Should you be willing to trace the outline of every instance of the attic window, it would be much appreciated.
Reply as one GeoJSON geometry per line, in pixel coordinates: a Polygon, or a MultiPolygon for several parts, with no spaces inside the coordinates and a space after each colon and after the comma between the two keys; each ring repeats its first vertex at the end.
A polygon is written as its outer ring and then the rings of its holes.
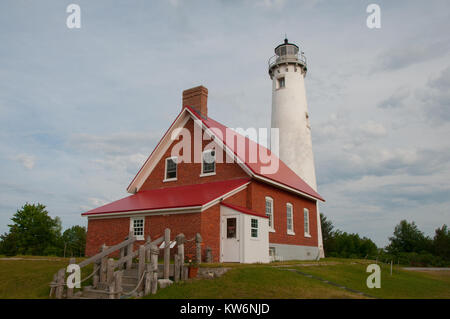
{"type": "Polygon", "coordinates": [[[214,148],[209,150],[205,150],[203,153],[202,164],[202,175],[206,174],[209,175],[214,175],[215,173],[216,163],[215,152],[214,148]]]}
{"type": "Polygon", "coordinates": [[[166,158],[166,164],[165,181],[176,180],[177,178],[177,157],[169,157],[171,158],[166,158]]]}

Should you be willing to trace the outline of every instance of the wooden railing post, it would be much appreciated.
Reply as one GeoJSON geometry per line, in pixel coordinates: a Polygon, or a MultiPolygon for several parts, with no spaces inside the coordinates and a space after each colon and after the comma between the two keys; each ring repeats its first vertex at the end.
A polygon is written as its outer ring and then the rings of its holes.
{"type": "Polygon", "coordinates": [[[158,263],[159,249],[157,245],[155,244],[151,244],[150,250],[151,258],[151,267],[153,272],[152,275],[153,276],[151,280],[151,293],[154,294],[157,292],[158,278],[158,263]]]}
{"type": "Polygon", "coordinates": [[[122,282],[123,270],[119,270],[121,271],[116,271],[114,274],[114,290],[115,298],[119,299],[121,297],[122,291],[122,282]]]}
{"type": "Polygon", "coordinates": [[[57,286],[55,290],[55,297],[58,299],[62,299],[64,294],[65,280],[65,274],[66,270],[67,269],[63,268],[59,270],[57,274],[57,286]]]}
{"type": "Polygon", "coordinates": [[[206,263],[212,263],[212,251],[211,247],[207,246],[209,247],[206,247],[205,254],[206,263]]]}
{"type": "Polygon", "coordinates": [[[181,233],[176,236],[177,247],[178,249],[179,267],[178,265],[179,270],[179,274],[180,280],[184,280],[186,279],[184,275],[184,263],[185,259],[184,252],[184,244],[186,240],[185,235],[181,233]]]}
{"type": "Polygon", "coordinates": [[[109,286],[110,285],[113,283],[114,279],[114,271],[115,263],[114,259],[110,258],[109,258],[107,262],[106,278],[106,282],[109,286]]]}
{"type": "Polygon", "coordinates": [[[144,296],[149,294],[151,292],[151,288],[153,275],[153,271],[151,263],[148,263],[145,265],[146,271],[144,285],[144,296]]]}
{"type": "Polygon", "coordinates": [[[165,243],[164,250],[164,263],[163,278],[165,279],[169,279],[170,271],[170,229],[168,228],[165,229],[164,238],[165,243]]]}
{"type": "MultiPolygon", "coordinates": [[[[141,245],[139,248],[139,252],[138,271],[138,281],[142,279],[141,278],[145,270],[145,253],[146,249],[144,245],[141,245]]],[[[142,285],[141,283],[141,287],[138,288],[138,291],[142,290],[141,289],[142,285]]]]}
{"type": "Polygon", "coordinates": [[[179,281],[180,277],[180,258],[178,254],[175,254],[174,257],[174,281],[177,282],[179,281]]]}
{"type": "MultiPolygon", "coordinates": [[[[133,253],[133,249],[134,243],[131,243],[127,246],[127,250],[126,255],[128,256],[132,254],[133,253]]],[[[131,269],[132,265],[132,259],[128,259],[126,263],[126,269],[131,269]]],[[[128,238],[132,238],[134,235],[134,234],[131,230],[128,237],[128,238]]]]}
{"type": "Polygon", "coordinates": [[[146,248],[145,257],[146,263],[150,263],[151,259],[150,261],[150,250],[151,238],[149,234],[147,237],[146,245],[145,243],[146,248]]]}
{"type": "MultiPolygon", "coordinates": [[[[67,287],[67,297],[68,299],[73,297],[73,290],[75,289],[67,287]]],[[[69,266],[71,264],[75,264],[76,260],[75,262],[75,258],[71,257],[73,258],[70,258],[69,262],[69,266]]]]}
{"type": "MultiPolygon", "coordinates": [[[[105,256],[101,258],[100,271],[100,283],[106,283],[107,279],[107,270],[108,256],[105,256]]],[[[104,244],[103,243],[102,250],[103,251],[107,249],[107,246],[104,244]]]]}
{"type": "Polygon", "coordinates": [[[202,238],[200,234],[198,233],[197,233],[195,238],[196,244],[196,261],[199,265],[201,262],[201,248],[202,238]]]}
{"type": "MultiPolygon", "coordinates": [[[[124,247],[120,249],[119,254],[119,260],[123,258],[124,256],[125,258],[125,249],[124,247]]],[[[121,264],[118,264],[118,267],[121,271],[124,267],[124,264],[123,263],[119,263],[121,264]]]]}

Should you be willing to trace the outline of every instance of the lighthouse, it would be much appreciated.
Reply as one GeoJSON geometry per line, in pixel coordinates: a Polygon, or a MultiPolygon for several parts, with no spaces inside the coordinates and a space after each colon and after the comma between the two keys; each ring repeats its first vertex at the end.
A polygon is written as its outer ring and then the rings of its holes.
{"type": "MultiPolygon", "coordinates": [[[[279,128],[279,157],[288,166],[310,186],[317,191],[317,186],[311,136],[311,129],[306,96],[305,83],[305,78],[307,71],[307,64],[305,55],[296,44],[290,43],[286,38],[283,43],[279,45],[274,49],[275,55],[269,59],[268,71],[272,82],[272,103],[271,128],[279,128]]],[[[320,253],[320,258],[324,256],[323,250],[321,226],[319,213],[317,215],[318,234],[319,236],[318,244],[320,253]]]]}

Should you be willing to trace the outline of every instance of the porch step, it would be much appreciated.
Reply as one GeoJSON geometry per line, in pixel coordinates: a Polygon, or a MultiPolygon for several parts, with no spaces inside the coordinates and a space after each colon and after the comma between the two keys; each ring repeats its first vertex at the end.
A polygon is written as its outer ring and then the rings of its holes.
{"type": "Polygon", "coordinates": [[[77,297],[79,299],[109,299],[109,292],[105,290],[99,289],[85,288],[83,291],[81,296],[77,297]]]}
{"type": "Polygon", "coordinates": [[[132,284],[136,285],[138,283],[138,279],[137,276],[128,276],[124,275],[122,278],[122,284],[132,284]]]}

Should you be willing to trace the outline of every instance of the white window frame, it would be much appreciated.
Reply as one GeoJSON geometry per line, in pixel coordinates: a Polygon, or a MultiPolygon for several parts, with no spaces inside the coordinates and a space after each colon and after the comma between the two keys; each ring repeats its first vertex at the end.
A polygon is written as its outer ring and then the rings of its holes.
{"type": "Polygon", "coordinates": [[[178,176],[178,163],[177,159],[179,159],[175,156],[173,156],[165,159],[165,165],[164,178],[163,182],[165,182],[176,181],[178,176]],[[176,177],[172,178],[167,178],[168,162],[168,160],[174,160],[174,161],[176,164],[176,177]]]}
{"type": "Polygon", "coordinates": [[[142,235],[139,235],[135,236],[138,241],[139,240],[144,240],[145,238],[145,216],[141,216],[143,217],[131,217],[130,220],[130,231],[135,235],[135,229],[134,224],[135,220],[142,220],[142,235]]]}
{"type": "Polygon", "coordinates": [[[260,239],[259,238],[259,220],[256,218],[250,218],[250,238],[254,240],[260,239]],[[252,232],[255,228],[256,230],[256,235],[258,236],[254,237],[252,236],[252,232]],[[252,221],[255,220],[256,222],[256,227],[253,227],[252,221]]]}
{"type": "Polygon", "coordinates": [[[287,203],[286,206],[286,217],[287,225],[286,223],[287,230],[287,234],[290,235],[295,235],[294,228],[294,213],[293,206],[291,203],[287,203]],[[290,220],[291,227],[289,230],[289,218],[290,220]],[[288,213],[290,207],[290,218],[288,213]]]}
{"type": "Polygon", "coordinates": [[[310,218],[309,209],[305,208],[304,209],[304,236],[307,237],[311,237],[310,232],[310,218]]]}
{"type": "Polygon", "coordinates": [[[275,232],[274,225],[274,201],[272,197],[266,196],[265,199],[265,212],[266,216],[269,216],[269,231],[271,232],[275,232]],[[267,215],[267,202],[270,202],[271,204],[271,214],[269,215],[267,215]]]}
{"type": "Polygon", "coordinates": [[[216,175],[216,158],[217,154],[215,149],[207,149],[202,152],[201,167],[201,172],[200,177],[211,176],[216,175]],[[204,170],[204,156],[206,153],[210,153],[214,151],[215,152],[214,159],[214,171],[212,172],[205,173],[204,170]]]}

